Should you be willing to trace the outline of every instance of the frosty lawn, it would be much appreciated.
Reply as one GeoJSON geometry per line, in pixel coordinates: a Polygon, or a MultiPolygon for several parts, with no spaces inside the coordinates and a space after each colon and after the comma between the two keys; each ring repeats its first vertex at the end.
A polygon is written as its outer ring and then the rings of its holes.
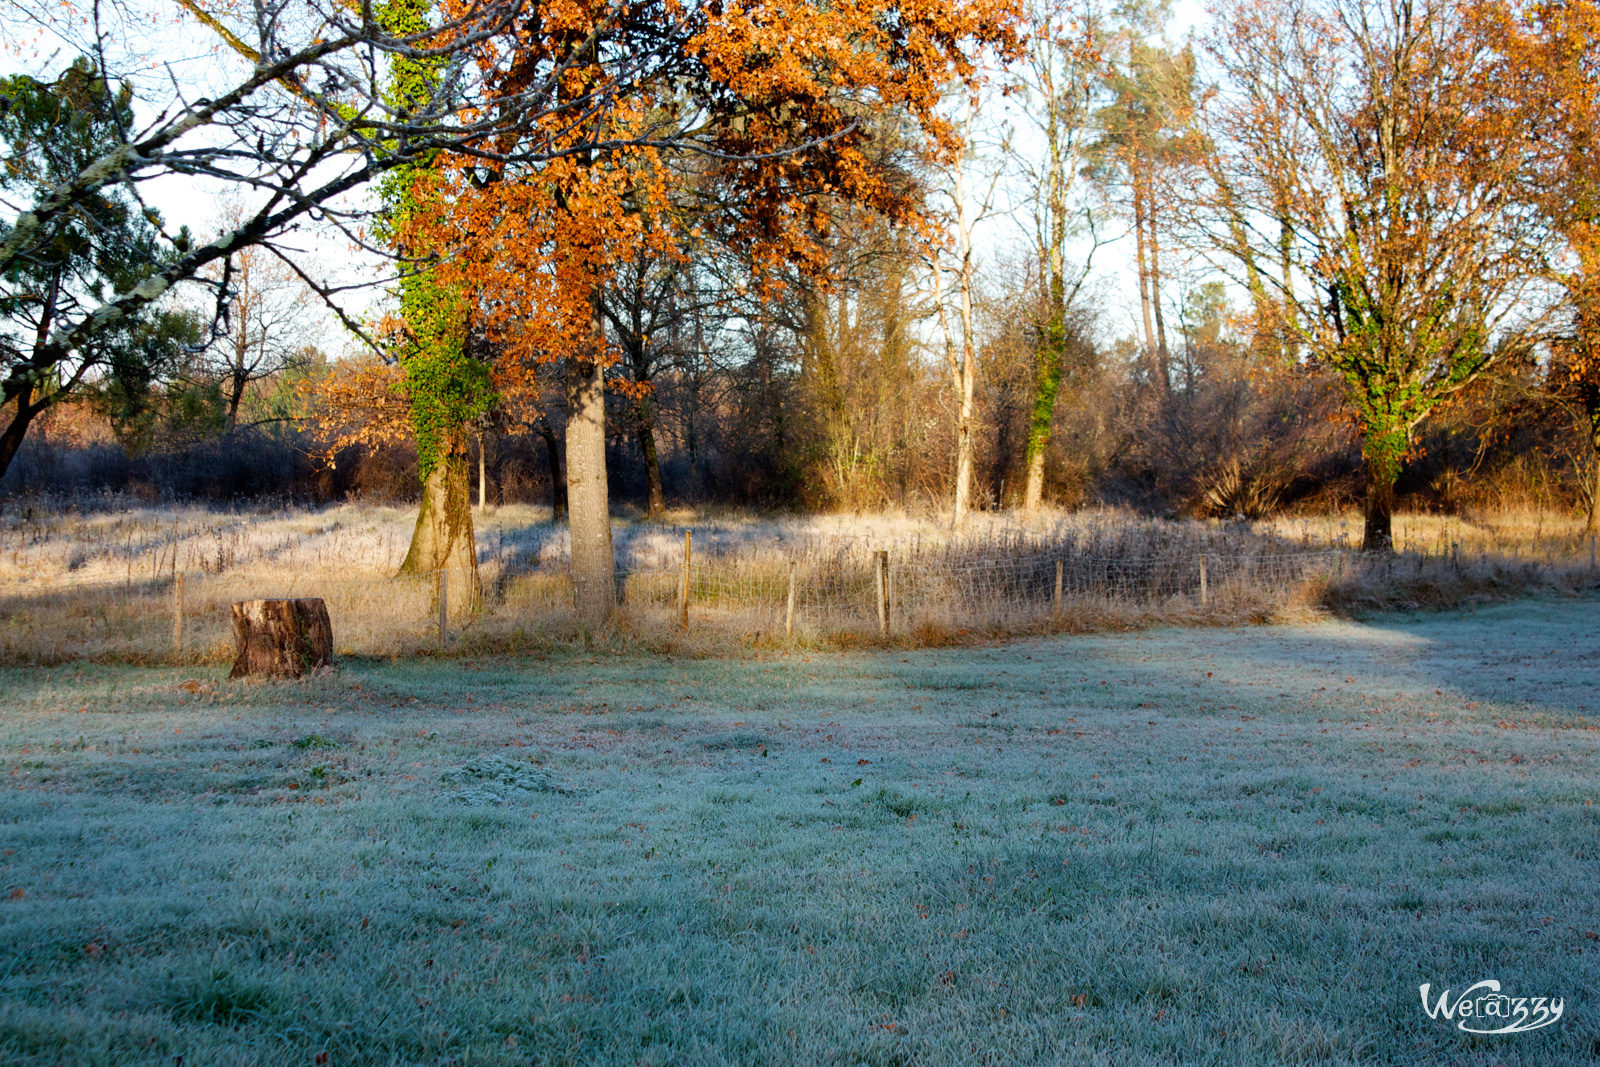
{"type": "Polygon", "coordinates": [[[309,1062],[526,1063],[1406,1062],[1562,1063],[1600,1055],[1600,807],[1600,648],[1595,601],[1525,602],[1461,615],[1272,629],[1177,631],[1031,641],[1002,648],[740,660],[563,659],[408,665],[347,662],[336,675],[299,685],[235,686],[177,671],[92,667],[0,674],[0,1058],[10,1062],[309,1062]],[[1495,977],[1514,995],[1564,997],[1564,1018],[1535,1033],[1476,1039],[1422,1013],[1417,985],[1458,988],[1495,977]]]}

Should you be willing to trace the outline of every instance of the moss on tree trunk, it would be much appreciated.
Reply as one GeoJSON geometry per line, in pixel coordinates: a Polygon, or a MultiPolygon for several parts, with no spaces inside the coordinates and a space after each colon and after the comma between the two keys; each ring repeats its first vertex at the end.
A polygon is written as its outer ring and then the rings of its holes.
{"type": "Polygon", "coordinates": [[[1058,305],[1047,325],[1035,356],[1034,396],[1025,451],[1026,473],[1023,507],[1025,517],[1031,519],[1037,512],[1042,502],[1046,452],[1052,435],[1055,410],[1060,390],[1065,359],[1066,331],[1063,308],[1058,305]]]}
{"type": "Polygon", "coordinates": [[[442,452],[424,483],[422,499],[409,550],[399,569],[400,575],[423,575],[443,570],[447,572],[453,611],[475,607],[479,604],[480,590],[471,502],[469,464],[465,448],[459,440],[442,452]]]}
{"type": "Polygon", "coordinates": [[[1395,473],[1386,469],[1376,469],[1369,463],[1367,474],[1367,491],[1364,513],[1364,529],[1363,550],[1370,552],[1388,552],[1393,550],[1392,518],[1394,506],[1395,473]]]}

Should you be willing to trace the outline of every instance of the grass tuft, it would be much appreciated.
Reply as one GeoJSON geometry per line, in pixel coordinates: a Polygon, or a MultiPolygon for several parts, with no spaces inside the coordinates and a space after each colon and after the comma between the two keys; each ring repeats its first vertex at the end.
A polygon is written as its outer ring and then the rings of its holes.
{"type": "Polygon", "coordinates": [[[281,999],[275,990],[266,985],[242,981],[226,969],[218,968],[206,974],[177,980],[162,1001],[174,1020],[230,1027],[265,1023],[278,1009],[281,999]]]}

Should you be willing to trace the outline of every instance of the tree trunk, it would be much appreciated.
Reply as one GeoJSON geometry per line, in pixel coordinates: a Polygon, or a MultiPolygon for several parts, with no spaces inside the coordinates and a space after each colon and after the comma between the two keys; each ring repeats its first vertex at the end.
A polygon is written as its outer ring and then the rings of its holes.
{"type": "Polygon", "coordinates": [[[470,610],[478,607],[480,591],[469,482],[469,465],[464,445],[459,440],[442,450],[438,461],[424,482],[422,499],[409,550],[399,570],[400,575],[425,575],[441,569],[449,570],[449,584],[453,606],[470,610]]]}
{"type": "Polygon", "coordinates": [[[953,528],[960,529],[970,509],[971,488],[973,477],[972,389],[970,376],[965,382],[958,416],[956,482],[952,521],[953,528]]]}
{"type": "Polygon", "coordinates": [[[605,447],[603,366],[599,362],[569,359],[568,376],[569,413],[566,428],[566,455],[572,585],[577,616],[584,625],[601,626],[611,617],[616,601],[615,569],[610,522],[605,447]]]}
{"type": "MultiPolygon", "coordinates": [[[[225,434],[232,435],[237,427],[238,413],[249,378],[249,370],[246,363],[249,341],[248,314],[241,309],[234,346],[233,361],[229,368],[226,407],[225,434]]],[[[247,281],[240,294],[242,309],[250,298],[247,281]]]]}
{"type": "MultiPolygon", "coordinates": [[[[25,378],[16,385],[15,401],[16,409],[12,420],[0,434],[0,479],[3,479],[16,455],[34,417],[52,402],[59,400],[72,383],[67,383],[52,395],[35,403],[33,399],[35,392],[34,384],[37,379],[25,378]]],[[[62,283],[62,267],[52,271],[43,308],[38,319],[33,347],[34,366],[49,366],[44,361],[43,352],[55,321],[54,314],[62,283]]],[[[84,372],[80,366],[78,377],[84,372]]],[[[13,376],[18,371],[13,367],[13,376]]],[[[0,400],[1,407],[6,401],[0,400]]]]}
{"type": "Polygon", "coordinates": [[[226,403],[226,411],[224,435],[232,435],[237,428],[239,407],[240,408],[245,387],[245,383],[236,376],[230,376],[229,391],[226,403]]]}
{"type": "Polygon", "coordinates": [[[1600,532],[1600,384],[1592,384],[1584,390],[1583,398],[1587,424],[1589,452],[1586,467],[1581,473],[1588,481],[1585,497],[1586,520],[1585,533],[1592,536],[1600,532]]]}
{"type": "Polygon", "coordinates": [[[648,489],[647,517],[652,518],[659,516],[665,511],[664,493],[655,434],[653,412],[648,398],[640,397],[635,403],[635,414],[637,419],[636,434],[643,458],[648,489]]]}
{"type": "Polygon", "coordinates": [[[973,280],[973,259],[972,236],[974,225],[969,219],[965,203],[965,170],[963,161],[954,172],[953,198],[957,214],[957,236],[960,259],[957,271],[958,305],[961,332],[959,352],[950,325],[943,295],[938,296],[938,314],[945,341],[946,357],[957,398],[956,478],[952,511],[952,531],[960,531],[970,508],[971,486],[973,474],[973,413],[977,355],[972,296],[973,280]]]}
{"type": "Polygon", "coordinates": [[[229,678],[262,675],[295,679],[308,672],[331,664],[333,652],[330,618],[322,598],[254,600],[232,603],[232,625],[236,649],[236,657],[229,678]]]}
{"type": "Polygon", "coordinates": [[[486,464],[484,435],[480,432],[477,436],[478,456],[478,489],[477,506],[480,514],[484,511],[486,504],[486,464]]]}
{"type": "Polygon", "coordinates": [[[1036,355],[1034,401],[1029,418],[1029,427],[1025,454],[1026,464],[1026,478],[1023,505],[1024,518],[1030,520],[1036,515],[1041,503],[1046,452],[1052,435],[1054,413],[1059,393],[1064,359],[1065,325],[1059,313],[1054,313],[1036,355]]]}
{"type": "Polygon", "coordinates": [[[1136,260],[1142,320],[1146,343],[1146,349],[1153,361],[1155,357],[1156,341],[1149,292],[1150,273],[1147,257],[1145,230],[1146,209],[1141,184],[1135,173],[1132,182],[1136,245],[1136,260]]]}
{"type": "Polygon", "coordinates": [[[561,442],[554,430],[546,423],[541,423],[540,432],[546,446],[548,463],[552,484],[552,521],[560,521],[567,516],[567,490],[561,452],[561,442]]]}
{"type": "Polygon", "coordinates": [[[1146,213],[1150,232],[1148,240],[1150,263],[1150,304],[1153,311],[1160,391],[1158,396],[1165,401],[1171,394],[1171,380],[1170,355],[1164,327],[1164,315],[1161,304],[1160,287],[1159,237],[1152,196],[1147,204],[1146,213]]]}
{"type": "Polygon", "coordinates": [[[1394,501],[1394,489],[1398,472],[1389,464],[1367,460],[1367,493],[1365,506],[1363,551],[1372,552],[1393,552],[1392,520],[1394,501]]]}
{"type": "Polygon", "coordinates": [[[31,404],[31,386],[24,385],[16,398],[16,410],[10,422],[0,434],[0,478],[3,478],[19,449],[28,428],[34,418],[44,405],[31,404]]]}
{"type": "Polygon", "coordinates": [[[1023,510],[1024,519],[1031,521],[1036,515],[1042,503],[1042,489],[1044,473],[1046,447],[1048,443],[1048,435],[1044,436],[1036,450],[1031,451],[1027,463],[1023,510]]]}

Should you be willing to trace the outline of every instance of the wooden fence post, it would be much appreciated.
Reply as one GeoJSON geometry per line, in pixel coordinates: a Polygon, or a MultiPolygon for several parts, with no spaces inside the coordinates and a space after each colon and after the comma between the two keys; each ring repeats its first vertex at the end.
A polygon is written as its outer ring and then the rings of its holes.
{"type": "Polygon", "coordinates": [[[785,635],[787,639],[793,637],[793,626],[796,596],[796,587],[797,565],[792,559],[789,564],[786,608],[785,615],[785,635]]]}
{"type": "Polygon", "coordinates": [[[1060,616],[1063,590],[1063,582],[1064,560],[1058,559],[1055,565],[1055,577],[1052,607],[1052,618],[1059,620],[1060,616]]]}
{"type": "Polygon", "coordinates": [[[183,572],[179,572],[174,575],[173,598],[173,652],[180,655],[183,651],[184,645],[185,604],[184,589],[185,576],[183,572]]]}
{"type": "Polygon", "coordinates": [[[1209,601],[1208,590],[1207,556],[1203,552],[1199,558],[1199,582],[1200,600],[1202,607],[1207,606],[1209,601]]]}
{"type": "Polygon", "coordinates": [[[692,531],[686,529],[684,533],[684,549],[680,595],[679,602],[681,627],[686,631],[689,627],[689,607],[691,583],[692,545],[692,531]]]}
{"type": "Polygon", "coordinates": [[[887,636],[889,632],[889,614],[887,566],[888,554],[887,550],[879,550],[875,555],[875,585],[880,636],[887,636]]]}
{"type": "Polygon", "coordinates": [[[438,644],[441,649],[445,648],[448,640],[448,583],[447,572],[442,569],[436,572],[437,631],[438,644]]]}

